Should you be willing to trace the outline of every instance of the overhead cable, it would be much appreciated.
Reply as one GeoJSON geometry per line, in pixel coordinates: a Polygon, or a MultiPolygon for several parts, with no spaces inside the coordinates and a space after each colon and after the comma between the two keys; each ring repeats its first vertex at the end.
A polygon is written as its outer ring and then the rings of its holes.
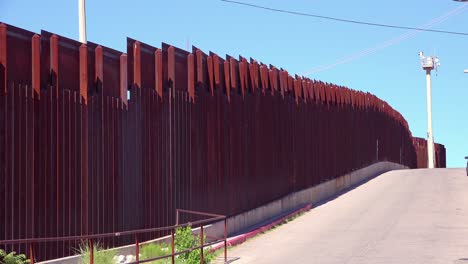
{"type": "Polygon", "coordinates": [[[440,30],[428,29],[416,27],[403,26],[397,25],[377,23],[347,19],[340,18],[320,15],[306,13],[275,8],[264,6],[243,2],[231,0],[220,0],[220,1],[228,3],[240,5],[248,7],[266,10],[270,11],[302,16],[311,17],[322,19],[330,20],[340,22],[358,24],[362,25],[380,27],[400,29],[412,30],[428,32],[437,33],[459,35],[468,36],[468,32],[460,32],[440,30]]]}

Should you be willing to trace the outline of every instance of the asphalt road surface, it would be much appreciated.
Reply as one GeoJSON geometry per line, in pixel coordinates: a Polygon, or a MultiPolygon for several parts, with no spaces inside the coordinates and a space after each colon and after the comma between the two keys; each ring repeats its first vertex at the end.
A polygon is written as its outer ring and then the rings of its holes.
{"type": "Polygon", "coordinates": [[[386,173],[318,207],[290,222],[231,249],[228,254],[233,264],[250,263],[266,264],[277,263],[317,263],[321,264],[336,263],[362,264],[393,263],[403,264],[410,263],[468,263],[468,178],[464,169],[433,169],[431,170],[405,170],[386,173]]]}

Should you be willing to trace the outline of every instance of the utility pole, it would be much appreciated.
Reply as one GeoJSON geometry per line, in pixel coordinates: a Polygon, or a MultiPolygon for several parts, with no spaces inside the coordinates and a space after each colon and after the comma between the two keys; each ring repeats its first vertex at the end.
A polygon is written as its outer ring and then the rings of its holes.
{"type": "Polygon", "coordinates": [[[88,43],[87,42],[86,33],[86,17],[85,0],[78,0],[79,18],[79,41],[84,44],[88,43]]]}
{"type": "Polygon", "coordinates": [[[434,140],[432,126],[432,97],[431,90],[432,86],[431,81],[431,71],[435,69],[436,71],[439,64],[439,59],[436,57],[425,57],[423,52],[419,52],[419,56],[421,60],[422,69],[426,71],[426,79],[427,101],[427,107],[428,129],[427,138],[428,161],[428,168],[434,168],[434,140]]]}

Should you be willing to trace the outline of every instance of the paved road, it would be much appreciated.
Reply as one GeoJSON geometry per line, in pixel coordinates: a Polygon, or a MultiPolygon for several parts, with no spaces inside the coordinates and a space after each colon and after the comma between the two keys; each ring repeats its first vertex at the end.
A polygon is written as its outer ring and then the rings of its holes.
{"type": "Polygon", "coordinates": [[[232,264],[251,263],[289,263],[317,263],[321,264],[334,263],[357,263],[361,264],[394,263],[402,264],[411,263],[468,263],[468,178],[464,169],[434,169],[432,170],[413,170],[395,171],[384,174],[329,202],[320,206],[291,222],[234,248],[229,251],[229,257],[240,257],[232,264]]]}

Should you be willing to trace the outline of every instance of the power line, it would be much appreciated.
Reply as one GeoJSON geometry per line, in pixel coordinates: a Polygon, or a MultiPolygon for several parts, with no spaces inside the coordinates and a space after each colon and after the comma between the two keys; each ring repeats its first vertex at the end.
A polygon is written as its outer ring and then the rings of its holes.
{"type": "Polygon", "coordinates": [[[374,23],[370,22],[345,19],[327,16],[318,15],[299,12],[280,9],[263,6],[242,2],[230,0],[220,0],[220,1],[249,7],[271,11],[295,15],[318,18],[335,21],[347,23],[379,27],[412,30],[428,32],[448,34],[468,36],[468,33],[464,32],[459,32],[439,30],[421,28],[395,25],[387,24],[374,23]]]}
{"type": "MultiPolygon", "coordinates": [[[[414,31],[408,30],[407,32],[400,35],[396,37],[386,41],[371,48],[366,49],[341,58],[333,63],[317,66],[310,70],[302,73],[299,75],[309,75],[328,70],[340,65],[348,63],[353,61],[376,53],[381,50],[397,44],[405,40],[415,37],[421,31],[414,31]]],[[[440,24],[452,17],[458,15],[463,12],[465,8],[468,4],[464,4],[452,10],[445,14],[433,19],[425,24],[420,26],[422,28],[427,29],[440,24]]]]}

